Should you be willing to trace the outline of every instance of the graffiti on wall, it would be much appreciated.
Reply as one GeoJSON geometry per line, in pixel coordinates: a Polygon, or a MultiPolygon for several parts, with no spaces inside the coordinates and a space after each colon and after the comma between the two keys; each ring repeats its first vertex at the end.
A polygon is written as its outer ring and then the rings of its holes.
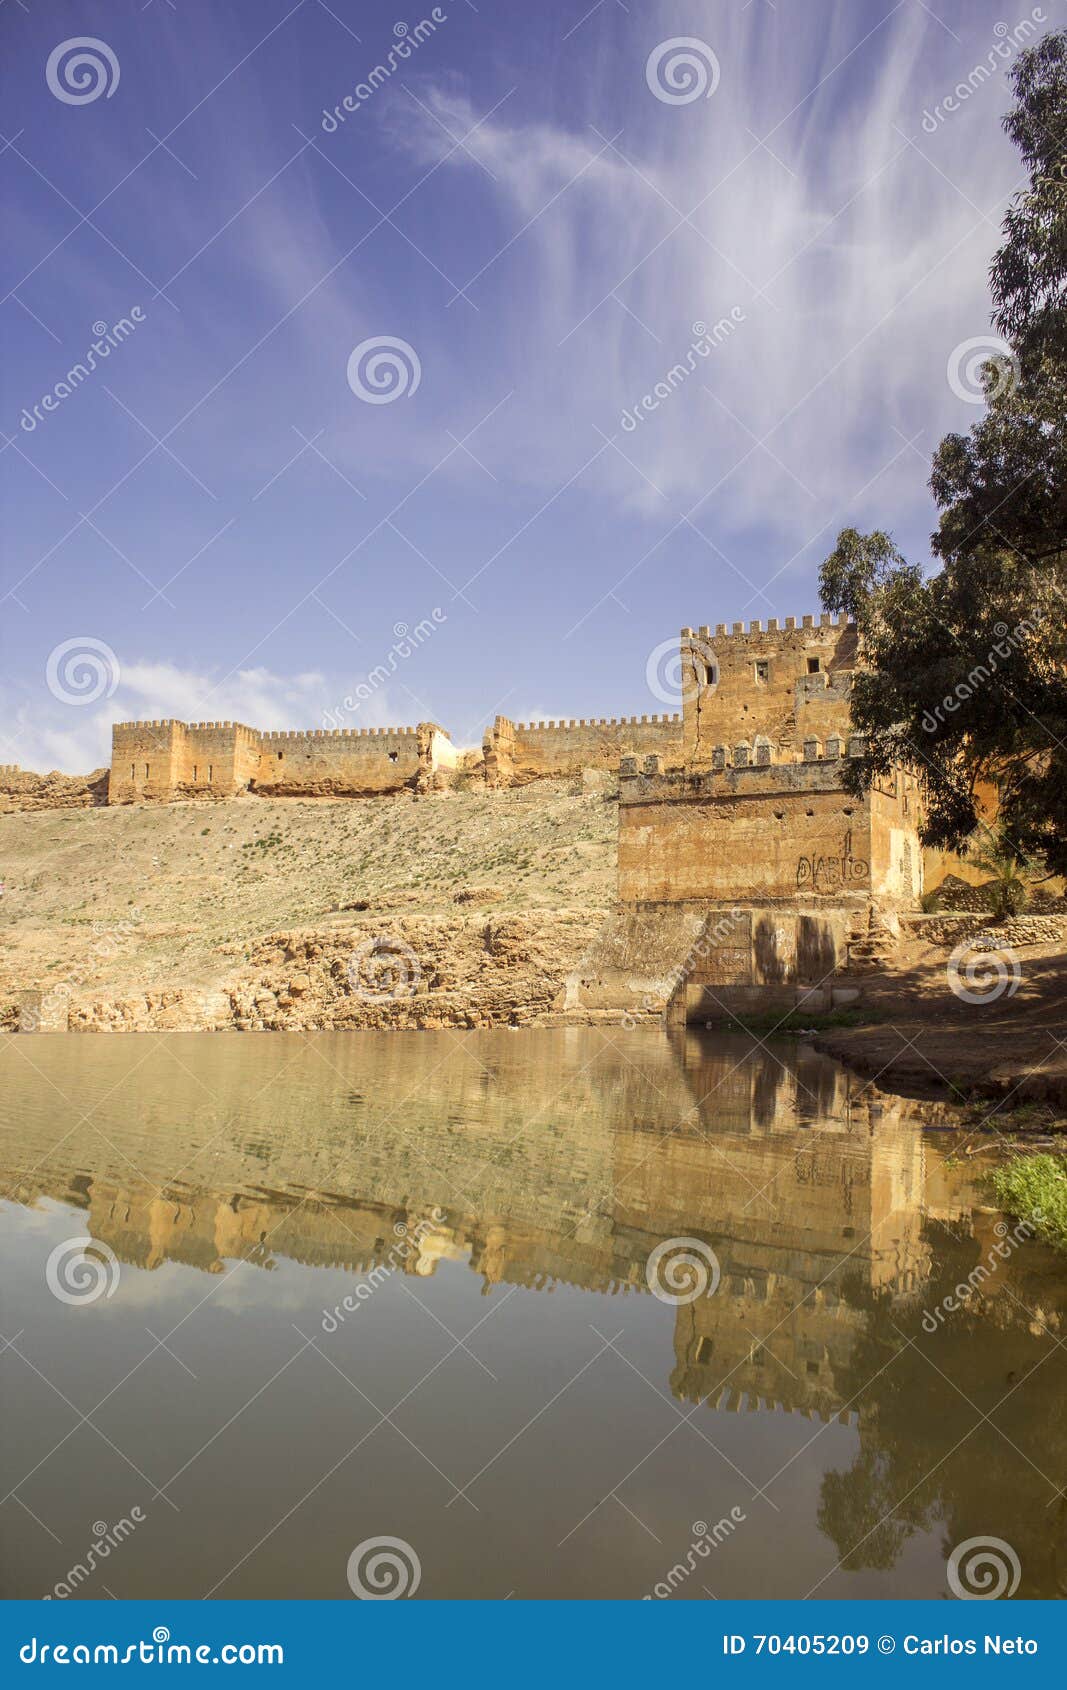
{"type": "Polygon", "coordinates": [[[796,884],[798,891],[808,889],[818,892],[836,892],[853,885],[867,884],[870,873],[870,862],[852,855],[852,834],[850,829],[844,834],[838,853],[833,855],[822,855],[817,852],[799,858],[796,873],[796,884]]]}

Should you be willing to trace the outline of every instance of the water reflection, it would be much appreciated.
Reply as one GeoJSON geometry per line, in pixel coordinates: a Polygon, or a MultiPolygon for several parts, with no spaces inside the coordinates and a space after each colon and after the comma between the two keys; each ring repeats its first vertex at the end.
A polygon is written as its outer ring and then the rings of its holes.
{"type": "MultiPolygon", "coordinates": [[[[482,1297],[522,1291],[598,1293],[641,1308],[633,1339],[642,1377],[691,1412],[721,1447],[711,1422],[745,1416],[737,1463],[757,1501],[776,1509],[732,1549],[723,1594],[851,1593],[850,1571],[882,1576],[855,1584],[855,1594],[945,1594],[939,1560],[962,1538],[992,1533],[1010,1540],[1025,1569],[1019,1595],[1052,1595],[1062,1588],[1063,1512],[1056,1498],[1067,1467],[1062,1330],[1067,1284],[1061,1261],[1031,1243],[998,1251],[996,1220],[966,1163],[953,1156],[946,1108],[884,1096],[804,1046],[766,1050],[739,1039],[570,1030],[519,1034],[348,1036],[34,1041],[34,1069],[10,1046],[0,1057],[6,1084],[0,1159],[2,1191],[25,1210],[60,1204],[124,1265],[120,1305],[136,1269],[152,1275],[172,1263],[224,1278],[237,1262],[266,1275],[286,1264],[342,1272],[340,1295],[393,1274],[431,1289],[444,1272],[475,1276],[482,1297]],[[649,1297],[645,1266],[657,1244],[682,1236],[711,1245],[722,1271],[717,1294],[662,1309],[649,1297]],[[955,1313],[931,1316],[979,1264],[982,1284],[955,1313]],[[769,1532],[793,1542],[780,1568],[765,1549],[769,1532]],[[799,1474],[815,1475],[818,1492],[804,1499],[793,1489],[799,1474]],[[756,1434],[774,1416],[789,1426],[781,1435],[756,1434]],[[850,1436],[813,1442],[833,1422],[850,1436]]],[[[526,1594],[633,1595],[631,1561],[601,1548],[596,1574],[537,1572],[526,1594]]],[[[516,1424],[541,1408],[539,1361],[551,1355],[553,1322],[539,1323],[508,1389],[522,1398],[516,1424]]],[[[338,1298],[301,1277],[302,1331],[338,1298]]],[[[527,1544],[531,1563],[584,1511],[576,1505],[527,1544]]],[[[589,1414],[611,1443],[617,1375],[589,1414]]],[[[551,1455],[525,1453],[526,1484],[553,1485],[551,1455]]],[[[394,1336],[407,1343],[409,1310],[391,1303],[394,1336]]],[[[18,1258],[29,1277],[41,1272],[31,1235],[18,1258]]],[[[490,1399],[494,1388],[471,1368],[467,1388],[490,1399]]],[[[267,1594],[249,1568],[250,1583],[219,1594],[267,1594]]],[[[568,1422],[580,1442],[584,1408],[571,1404],[568,1422]]],[[[660,1488],[684,1490],[685,1462],[660,1488]]],[[[88,1322],[66,1326],[68,1343],[88,1335],[88,1322]]],[[[571,1304],[554,1325],[565,1342],[571,1304]]],[[[595,1308],[583,1324],[610,1330],[595,1308]]],[[[514,1303],[499,1324],[516,1331],[514,1303]]],[[[479,1595],[477,1587],[423,1593],[479,1595]]]]}

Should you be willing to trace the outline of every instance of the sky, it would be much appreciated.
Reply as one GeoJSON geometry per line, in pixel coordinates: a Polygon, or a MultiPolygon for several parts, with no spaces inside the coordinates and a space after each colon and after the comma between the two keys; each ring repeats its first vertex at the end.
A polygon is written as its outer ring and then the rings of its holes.
{"type": "Polygon", "coordinates": [[[944,432],[969,428],[981,413],[975,362],[994,348],[986,274],[1021,166],[1001,127],[1018,49],[1065,20],[1064,0],[582,0],[98,0],[0,0],[3,79],[0,488],[0,762],[79,773],[107,762],[112,721],[173,716],[271,728],[442,723],[460,746],[476,745],[496,713],[518,720],[650,713],[677,707],[665,648],[681,627],[817,611],[817,569],[843,526],[887,528],[910,559],[929,563],[930,457],[944,432]]]}

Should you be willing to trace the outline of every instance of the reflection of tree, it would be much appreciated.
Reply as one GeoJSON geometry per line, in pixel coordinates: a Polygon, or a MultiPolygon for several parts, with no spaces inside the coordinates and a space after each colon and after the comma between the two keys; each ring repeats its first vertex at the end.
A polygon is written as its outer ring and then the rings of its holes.
{"type": "Polygon", "coordinates": [[[871,1317],[834,1384],[840,1396],[859,1410],[861,1447],[851,1468],[824,1476],[818,1519],[848,1570],[892,1568],[909,1537],[942,1521],[945,1553],[968,1537],[996,1535],[1011,1543],[1023,1566],[1018,1596],[1055,1596],[1057,1591],[1057,1544],[1066,1522],[1054,1501],[1055,1488],[1067,1482],[1067,1423],[1063,1411],[1067,1372],[1065,1354],[1034,1316],[1036,1299],[1047,1301],[1050,1283],[1026,1274],[1018,1257],[1000,1268],[985,1290],[929,1331],[931,1315],[986,1254],[974,1239],[960,1239],[938,1224],[928,1223],[925,1237],[931,1248],[931,1273],[918,1301],[902,1304],[889,1291],[863,1295],[871,1317]]]}

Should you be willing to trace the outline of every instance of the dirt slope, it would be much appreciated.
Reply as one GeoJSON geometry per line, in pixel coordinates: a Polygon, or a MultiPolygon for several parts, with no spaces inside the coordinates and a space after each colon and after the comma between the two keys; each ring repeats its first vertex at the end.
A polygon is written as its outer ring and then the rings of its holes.
{"type": "Polygon", "coordinates": [[[609,790],[584,791],[572,782],[541,782],[525,789],[350,800],[241,799],[224,803],[0,814],[0,1016],[10,1025],[17,992],[65,983],[73,1002],[216,990],[244,977],[259,978],[268,936],[301,932],[356,941],[422,922],[437,935],[453,928],[451,943],[463,949],[468,928],[477,947],[487,923],[513,917],[536,949],[541,930],[574,934],[558,959],[563,970],[614,898],[616,805],[609,790]]]}

